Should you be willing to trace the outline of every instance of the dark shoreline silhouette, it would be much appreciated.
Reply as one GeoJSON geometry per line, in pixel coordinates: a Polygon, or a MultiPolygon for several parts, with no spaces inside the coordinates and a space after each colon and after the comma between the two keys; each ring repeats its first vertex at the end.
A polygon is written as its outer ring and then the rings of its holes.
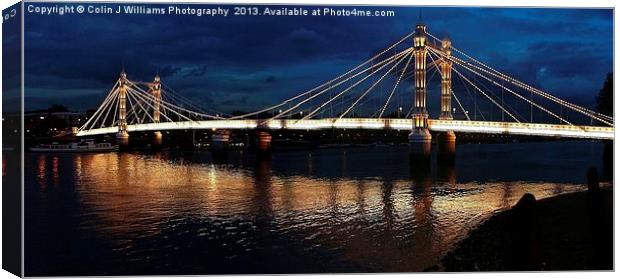
{"type": "Polygon", "coordinates": [[[512,271],[613,270],[613,187],[607,187],[594,192],[590,191],[566,194],[536,201],[532,195],[525,195],[512,209],[495,215],[481,225],[451,251],[436,265],[426,271],[512,271]]]}

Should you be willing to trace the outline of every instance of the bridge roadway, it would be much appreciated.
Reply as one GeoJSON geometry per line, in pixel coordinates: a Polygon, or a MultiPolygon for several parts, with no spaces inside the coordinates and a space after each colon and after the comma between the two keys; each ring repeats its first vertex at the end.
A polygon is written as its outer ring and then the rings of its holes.
{"type": "MultiPolygon", "coordinates": [[[[331,118],[302,120],[296,119],[284,119],[272,120],[262,123],[266,120],[249,120],[245,119],[235,120],[212,120],[131,124],[127,126],[128,132],[179,130],[206,129],[255,129],[259,126],[270,129],[310,130],[338,128],[343,129],[374,129],[411,130],[413,119],[344,118],[340,119],[331,118]]],[[[429,119],[429,127],[431,131],[447,131],[489,134],[525,135],[549,137],[614,140],[614,127],[609,127],[550,124],[504,122],[475,121],[457,120],[443,120],[429,119]]],[[[78,131],[77,136],[87,136],[109,134],[113,134],[118,131],[118,127],[109,127],[78,131]]]]}

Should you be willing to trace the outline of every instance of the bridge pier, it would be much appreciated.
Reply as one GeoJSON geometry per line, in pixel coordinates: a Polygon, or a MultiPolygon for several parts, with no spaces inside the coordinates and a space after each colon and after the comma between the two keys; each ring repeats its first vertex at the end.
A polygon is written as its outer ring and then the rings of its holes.
{"type": "Polygon", "coordinates": [[[414,129],[409,135],[409,146],[410,158],[415,161],[429,162],[431,154],[431,145],[432,137],[428,129],[414,129]]]}
{"type": "Polygon", "coordinates": [[[161,148],[163,141],[163,136],[161,132],[159,131],[157,131],[153,133],[152,145],[150,146],[154,149],[158,149],[161,148]]]}
{"type": "Polygon", "coordinates": [[[449,130],[450,131],[439,133],[437,139],[438,155],[438,159],[444,163],[454,163],[455,156],[456,150],[456,136],[453,131],[449,130]]]}
{"type": "Polygon", "coordinates": [[[444,181],[448,183],[450,185],[455,185],[456,183],[456,171],[455,166],[454,164],[442,162],[443,161],[439,160],[437,162],[437,179],[440,181],[444,181]]]}
{"type": "Polygon", "coordinates": [[[230,140],[230,130],[218,130],[211,136],[212,151],[212,155],[215,163],[223,163],[227,162],[230,140]]]}
{"type": "Polygon", "coordinates": [[[263,130],[257,130],[256,133],[256,141],[257,155],[260,157],[269,157],[271,152],[271,144],[272,138],[271,134],[267,131],[263,130]]]}
{"type": "Polygon", "coordinates": [[[214,152],[215,150],[219,151],[223,151],[227,150],[229,145],[230,139],[230,131],[226,130],[218,130],[217,132],[212,135],[212,145],[214,152]]]}
{"type": "Polygon", "coordinates": [[[126,131],[124,132],[118,132],[116,135],[116,140],[119,147],[119,150],[124,151],[122,150],[127,150],[129,147],[129,135],[126,131]]]}

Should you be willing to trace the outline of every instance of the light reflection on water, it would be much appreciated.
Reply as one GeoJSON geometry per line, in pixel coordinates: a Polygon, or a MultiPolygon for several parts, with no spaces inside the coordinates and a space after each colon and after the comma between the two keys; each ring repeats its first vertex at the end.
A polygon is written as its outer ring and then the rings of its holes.
{"type": "Polygon", "coordinates": [[[560,142],[493,145],[459,145],[456,166],[437,165],[434,161],[430,173],[419,174],[408,162],[406,148],[384,148],[336,149],[274,153],[272,160],[256,160],[254,154],[234,152],[223,158],[212,158],[210,152],[115,153],[93,154],[28,154],[26,158],[26,275],[180,274],[205,273],[358,272],[371,271],[418,271],[431,266],[461,238],[493,213],[511,207],[525,192],[533,193],[538,199],[564,193],[582,190],[586,169],[597,162],[601,148],[589,148],[599,143],[583,142],[560,142]]]}

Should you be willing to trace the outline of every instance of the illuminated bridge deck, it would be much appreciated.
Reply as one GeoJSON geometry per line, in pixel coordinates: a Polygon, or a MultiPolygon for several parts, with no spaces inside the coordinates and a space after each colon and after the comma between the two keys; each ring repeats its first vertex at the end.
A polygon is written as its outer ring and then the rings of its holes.
{"type": "MultiPolygon", "coordinates": [[[[297,130],[342,129],[365,129],[378,130],[382,129],[399,130],[410,130],[412,126],[412,119],[388,119],[366,118],[345,118],[339,119],[328,118],[324,119],[312,119],[306,120],[288,119],[271,120],[260,126],[266,120],[215,120],[133,124],[127,126],[128,132],[180,130],[229,129],[255,129],[259,126],[274,130],[282,129],[297,130]]],[[[500,134],[571,138],[592,139],[601,139],[614,140],[614,128],[610,127],[528,123],[450,120],[437,120],[429,119],[429,127],[431,131],[448,131],[487,134],[500,134]]],[[[109,134],[113,134],[118,131],[118,127],[102,128],[78,131],[77,136],[87,136],[109,134]]]]}

